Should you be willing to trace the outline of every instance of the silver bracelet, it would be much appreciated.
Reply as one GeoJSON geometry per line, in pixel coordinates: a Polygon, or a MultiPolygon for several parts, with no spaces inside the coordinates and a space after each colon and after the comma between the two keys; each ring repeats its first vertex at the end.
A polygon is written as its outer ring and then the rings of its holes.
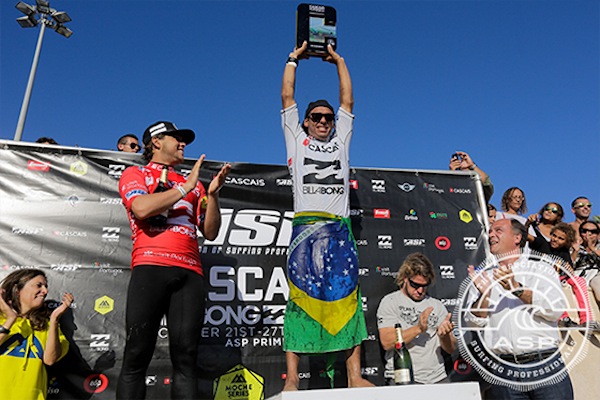
{"type": "Polygon", "coordinates": [[[187,191],[181,186],[175,186],[175,188],[179,190],[182,196],[182,198],[185,198],[187,195],[187,191]]]}

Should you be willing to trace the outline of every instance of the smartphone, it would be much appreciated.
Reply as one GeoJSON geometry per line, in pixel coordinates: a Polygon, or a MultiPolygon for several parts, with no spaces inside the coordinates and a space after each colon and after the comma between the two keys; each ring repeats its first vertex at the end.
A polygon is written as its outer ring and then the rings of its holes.
{"type": "Polygon", "coordinates": [[[337,48],[336,19],[336,11],[333,7],[321,5],[303,3],[298,5],[296,16],[296,46],[300,48],[305,40],[308,44],[306,55],[313,56],[323,57],[328,55],[327,45],[331,44],[334,50],[337,48]]]}
{"type": "Polygon", "coordinates": [[[457,160],[461,161],[461,158],[459,154],[458,153],[454,153],[453,155],[452,153],[451,159],[453,160],[457,160]]]}

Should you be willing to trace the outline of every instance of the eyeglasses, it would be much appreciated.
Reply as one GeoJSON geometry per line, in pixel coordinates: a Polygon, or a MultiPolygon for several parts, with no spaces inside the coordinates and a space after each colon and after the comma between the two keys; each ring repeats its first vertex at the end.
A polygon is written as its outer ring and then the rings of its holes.
{"type": "Polygon", "coordinates": [[[330,123],[334,121],[335,114],[331,113],[312,113],[308,116],[312,121],[316,123],[320,122],[323,117],[324,117],[327,123],[330,123]]]}
{"type": "Polygon", "coordinates": [[[575,205],[574,204],[574,208],[581,208],[586,207],[591,208],[592,206],[592,204],[590,203],[579,203],[575,205]]]}
{"type": "Polygon", "coordinates": [[[133,150],[137,151],[140,147],[138,143],[130,142],[132,143],[129,143],[130,148],[133,150]]]}
{"type": "Polygon", "coordinates": [[[600,230],[596,229],[590,229],[582,228],[581,231],[581,233],[585,233],[598,234],[600,233],[600,230]]]}
{"type": "Polygon", "coordinates": [[[555,214],[558,214],[558,208],[554,207],[549,207],[549,206],[544,208],[544,211],[550,211],[555,214]]]}
{"type": "Polygon", "coordinates": [[[509,197],[513,200],[521,201],[519,200],[524,200],[524,197],[522,196],[518,196],[519,195],[515,196],[511,196],[509,197]]]}
{"type": "Polygon", "coordinates": [[[424,284],[420,284],[413,281],[409,278],[408,280],[411,287],[415,289],[426,288],[431,283],[424,284]]]}

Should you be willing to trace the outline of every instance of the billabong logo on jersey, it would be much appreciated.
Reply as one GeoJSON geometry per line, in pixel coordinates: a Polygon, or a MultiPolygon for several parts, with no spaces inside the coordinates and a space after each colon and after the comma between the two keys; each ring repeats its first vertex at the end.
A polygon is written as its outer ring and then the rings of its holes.
{"type": "Polygon", "coordinates": [[[321,161],[308,158],[304,158],[304,166],[306,167],[307,171],[303,178],[303,183],[306,184],[335,185],[343,185],[344,183],[343,178],[337,176],[341,170],[340,160],[328,161],[321,161]]]}

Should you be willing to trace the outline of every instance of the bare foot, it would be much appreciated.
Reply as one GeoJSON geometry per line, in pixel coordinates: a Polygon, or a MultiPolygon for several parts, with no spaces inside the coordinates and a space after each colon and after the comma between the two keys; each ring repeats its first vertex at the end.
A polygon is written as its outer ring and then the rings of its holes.
{"type": "Polygon", "coordinates": [[[374,387],[375,385],[369,381],[361,377],[359,378],[355,378],[348,381],[348,387],[374,387]]]}
{"type": "Polygon", "coordinates": [[[299,378],[293,379],[291,377],[287,377],[285,381],[284,388],[283,386],[283,391],[295,391],[299,390],[299,378]]]}

